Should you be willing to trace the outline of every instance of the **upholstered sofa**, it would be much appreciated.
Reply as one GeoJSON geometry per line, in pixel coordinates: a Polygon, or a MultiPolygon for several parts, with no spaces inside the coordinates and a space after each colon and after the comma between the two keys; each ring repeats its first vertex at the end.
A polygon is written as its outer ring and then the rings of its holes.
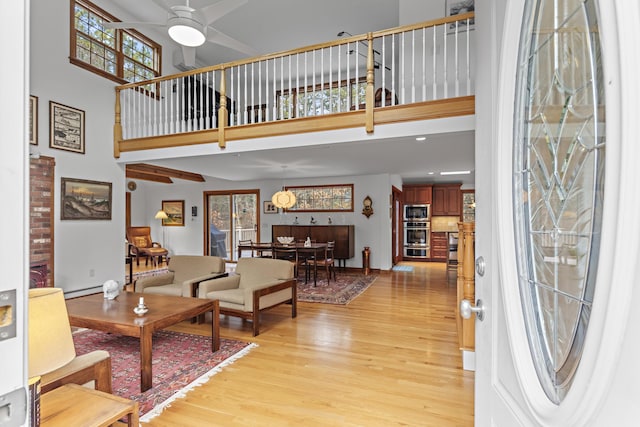
{"type": "Polygon", "coordinates": [[[294,265],[286,260],[263,258],[239,258],[235,273],[227,277],[200,282],[198,297],[219,300],[220,313],[252,320],[254,337],[259,334],[259,315],[261,311],[283,303],[291,303],[292,318],[297,317],[297,297],[296,280],[294,276],[294,265]]]}
{"type": "Polygon", "coordinates": [[[136,280],[134,288],[136,292],[191,297],[197,297],[197,287],[202,281],[228,275],[225,271],[225,259],[215,256],[175,255],[170,258],[168,265],[168,272],[162,274],[140,278],[136,280]]]}

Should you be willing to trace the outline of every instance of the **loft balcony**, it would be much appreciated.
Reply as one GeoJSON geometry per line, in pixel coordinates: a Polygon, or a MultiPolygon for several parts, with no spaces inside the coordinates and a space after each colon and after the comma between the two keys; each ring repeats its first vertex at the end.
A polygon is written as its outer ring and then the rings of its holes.
{"type": "Polygon", "coordinates": [[[217,143],[221,149],[236,141],[264,137],[361,127],[363,133],[372,133],[377,125],[459,116],[473,115],[475,101],[473,31],[467,31],[474,17],[473,12],[445,18],[354,36],[283,52],[188,71],[151,80],[116,87],[114,138],[114,157],[120,157],[120,153],[192,145],[217,143]]]}

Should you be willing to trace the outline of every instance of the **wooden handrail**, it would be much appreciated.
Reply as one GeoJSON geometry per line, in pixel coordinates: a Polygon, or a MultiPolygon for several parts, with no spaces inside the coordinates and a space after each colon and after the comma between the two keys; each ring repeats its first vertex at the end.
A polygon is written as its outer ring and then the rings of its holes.
{"type": "Polygon", "coordinates": [[[461,21],[474,18],[474,12],[450,16],[445,18],[436,19],[408,25],[347,37],[332,41],[310,45],[285,51],[278,52],[229,62],[200,68],[170,75],[162,76],[148,80],[116,86],[116,90],[123,90],[156,83],[177,78],[199,74],[210,71],[221,70],[227,69],[256,62],[269,60],[302,53],[336,46],[352,42],[365,42],[377,38],[413,30],[432,27],[439,25],[461,21]]]}

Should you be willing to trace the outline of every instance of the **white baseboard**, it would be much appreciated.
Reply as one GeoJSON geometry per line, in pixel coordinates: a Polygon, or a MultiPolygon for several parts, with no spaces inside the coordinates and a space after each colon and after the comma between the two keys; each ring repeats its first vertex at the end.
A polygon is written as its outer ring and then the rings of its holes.
{"type": "Polygon", "coordinates": [[[475,371],[475,352],[466,351],[462,351],[463,363],[463,369],[466,370],[471,371],[475,371]]]}

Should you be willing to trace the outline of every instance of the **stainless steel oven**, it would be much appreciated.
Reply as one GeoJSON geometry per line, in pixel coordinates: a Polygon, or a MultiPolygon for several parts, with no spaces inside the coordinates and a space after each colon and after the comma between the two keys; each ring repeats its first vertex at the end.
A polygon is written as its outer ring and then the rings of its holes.
{"type": "Polygon", "coordinates": [[[429,204],[409,204],[404,206],[404,221],[430,221],[430,213],[431,213],[429,204]]]}
{"type": "Polygon", "coordinates": [[[430,258],[430,222],[426,221],[404,221],[404,256],[408,257],[425,258],[430,258]]]}

